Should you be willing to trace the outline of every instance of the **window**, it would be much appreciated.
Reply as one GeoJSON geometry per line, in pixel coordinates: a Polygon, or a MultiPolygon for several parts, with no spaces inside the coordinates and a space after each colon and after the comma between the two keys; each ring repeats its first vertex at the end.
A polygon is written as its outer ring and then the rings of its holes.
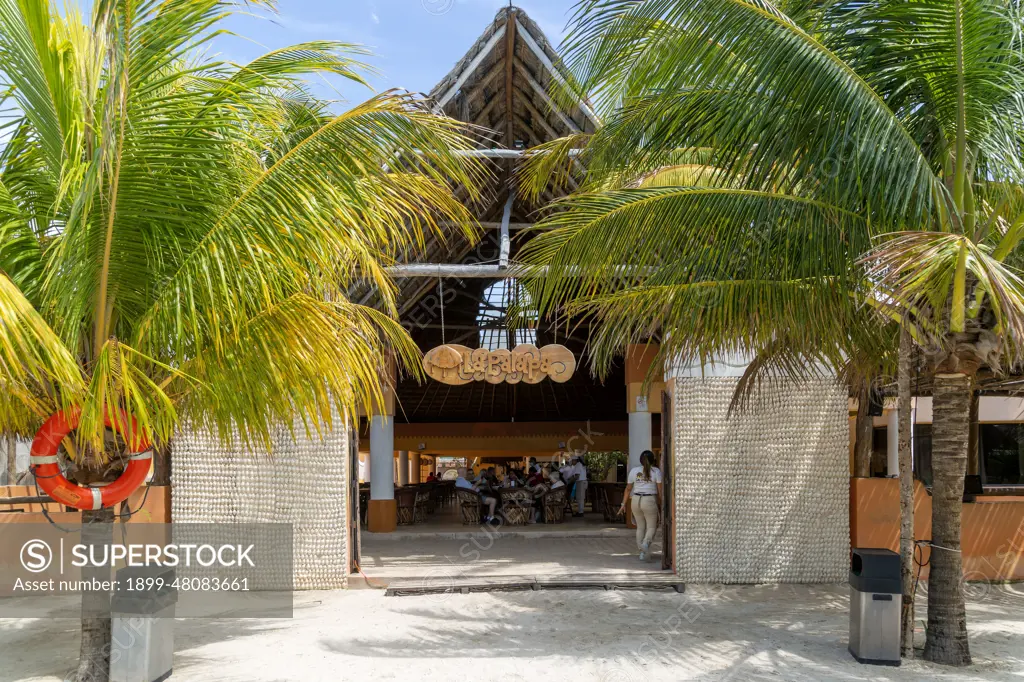
{"type": "Polygon", "coordinates": [[[876,427],[873,429],[872,448],[870,466],[870,475],[873,477],[884,477],[888,475],[888,427],[876,427]]]}
{"type": "Polygon", "coordinates": [[[914,437],[913,444],[913,462],[914,476],[928,486],[932,486],[932,424],[916,424],[913,428],[914,437]]]}
{"type": "Polygon", "coordinates": [[[1024,469],[1024,424],[981,424],[979,428],[979,443],[980,465],[983,483],[990,485],[1012,485],[1024,483],[1022,476],[1024,469]]]}
{"type": "MultiPolygon", "coordinates": [[[[1024,484],[1024,424],[980,424],[978,449],[979,455],[979,471],[984,485],[1011,485],[1024,484]]],[[[932,424],[917,424],[914,431],[914,476],[928,486],[932,486],[932,424]]]]}
{"type": "Polygon", "coordinates": [[[519,344],[535,344],[537,339],[535,325],[537,313],[533,306],[531,297],[523,284],[514,279],[498,280],[484,291],[477,316],[477,323],[480,329],[480,347],[490,350],[510,349],[519,344]]]}

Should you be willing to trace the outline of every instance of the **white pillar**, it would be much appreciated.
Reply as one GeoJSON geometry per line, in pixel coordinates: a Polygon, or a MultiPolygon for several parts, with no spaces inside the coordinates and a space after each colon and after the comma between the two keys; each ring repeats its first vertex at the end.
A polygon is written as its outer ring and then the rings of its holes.
{"type": "Polygon", "coordinates": [[[640,465],[640,456],[643,451],[652,449],[652,416],[649,411],[630,412],[628,425],[629,433],[629,448],[627,468],[627,472],[640,465]]]}
{"type": "Polygon", "coordinates": [[[398,486],[404,486],[409,484],[409,455],[408,451],[399,451],[398,456],[398,486]]]}
{"type": "Polygon", "coordinates": [[[422,461],[420,453],[412,453],[409,459],[409,479],[410,483],[417,484],[421,482],[421,471],[422,461]]]}
{"type": "Polygon", "coordinates": [[[371,500],[394,500],[394,435],[393,431],[394,417],[385,415],[373,415],[370,420],[371,500]]]}
{"type": "Polygon", "coordinates": [[[364,454],[360,452],[359,465],[359,477],[360,483],[368,483],[371,479],[371,455],[368,453],[364,454]]]}
{"type": "Polygon", "coordinates": [[[898,409],[893,409],[888,412],[887,431],[887,476],[895,478],[899,476],[899,454],[898,409]]]}

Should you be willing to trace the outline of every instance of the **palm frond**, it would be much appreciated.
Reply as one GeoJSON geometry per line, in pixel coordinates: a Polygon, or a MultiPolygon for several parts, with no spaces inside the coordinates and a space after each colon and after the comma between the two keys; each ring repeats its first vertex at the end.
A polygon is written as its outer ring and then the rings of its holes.
{"type": "Polygon", "coordinates": [[[1024,333],[1024,280],[1014,271],[992,256],[990,248],[961,235],[923,232],[898,233],[878,246],[863,259],[868,268],[867,276],[878,283],[878,300],[901,316],[915,319],[930,333],[934,343],[942,345],[946,338],[957,339],[958,335],[976,333],[995,327],[1005,339],[1005,351],[1015,361],[1019,361],[1024,333]],[[963,311],[967,296],[986,301],[985,310],[963,311]],[[980,325],[982,314],[990,315],[992,319],[980,325]],[[964,285],[957,282],[967,283],[974,291],[963,291],[964,285]],[[972,323],[964,317],[966,313],[978,322],[972,323]],[[915,314],[907,315],[912,306],[915,314]]]}
{"type": "Polygon", "coordinates": [[[877,93],[850,66],[768,3],[739,0],[710,0],[692,3],[669,0],[582,3],[570,31],[567,60],[581,83],[591,88],[607,106],[606,124],[590,143],[591,170],[632,168],[635,175],[672,164],[665,157],[684,147],[715,149],[713,164],[740,178],[750,189],[781,190],[796,188],[855,211],[870,205],[874,220],[896,225],[928,222],[940,184],[915,139],[877,93]]]}
{"type": "MultiPolygon", "coordinates": [[[[177,260],[139,324],[139,347],[150,348],[155,339],[177,338],[177,353],[186,356],[201,352],[209,342],[217,348],[253,314],[297,292],[342,287],[357,274],[382,273],[374,262],[394,258],[404,246],[421,242],[426,231],[438,231],[441,222],[452,221],[472,235],[471,220],[464,206],[453,197],[450,181],[476,188],[481,170],[456,153],[469,145],[457,122],[435,117],[408,96],[387,93],[341,115],[299,143],[271,167],[256,176],[177,260]],[[385,172],[385,164],[402,148],[420,149],[424,169],[421,173],[385,172]]],[[[391,283],[378,274],[377,287],[386,291],[391,283]]]]}
{"type": "Polygon", "coordinates": [[[341,300],[324,300],[304,294],[295,294],[250,319],[238,336],[217,353],[211,349],[186,362],[182,369],[192,380],[174,379],[168,389],[180,403],[183,418],[191,427],[210,429],[227,442],[237,442],[269,448],[272,429],[279,424],[293,425],[297,411],[310,436],[331,428],[333,413],[344,412],[350,419],[382,398],[383,360],[391,353],[401,365],[412,368],[418,364],[419,351],[397,321],[382,313],[341,300]]]}
{"type": "MultiPolygon", "coordinates": [[[[0,273],[0,382],[14,392],[13,398],[24,403],[33,412],[43,405],[51,409],[68,407],[86,391],[83,374],[74,356],[7,275],[0,273]]],[[[0,425],[0,430],[4,430],[5,425],[0,425]]]]}

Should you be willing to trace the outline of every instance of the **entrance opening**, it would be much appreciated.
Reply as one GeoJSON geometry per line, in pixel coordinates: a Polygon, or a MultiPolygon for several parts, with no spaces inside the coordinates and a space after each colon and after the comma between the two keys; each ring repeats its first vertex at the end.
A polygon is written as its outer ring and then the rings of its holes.
{"type": "Polygon", "coordinates": [[[645,372],[621,363],[598,379],[592,376],[588,348],[593,334],[587,320],[556,314],[541,319],[529,284],[515,277],[517,254],[531,237],[530,222],[580,178],[555,179],[532,200],[517,194],[518,152],[573,132],[593,133],[599,122],[584,100],[552,110],[549,84],[565,77],[554,72],[559,60],[537,24],[518,8],[503,9],[469,52],[431,94],[446,115],[499,133],[479,153],[491,166],[492,187],[466,202],[483,229],[483,239],[472,243],[454,232],[445,239],[432,238],[406,260],[430,267],[400,269],[397,300],[402,323],[424,355],[425,379],[394,376],[393,402],[365,421],[360,434],[360,515],[370,521],[360,527],[359,567],[372,580],[488,580],[508,576],[568,580],[597,575],[612,579],[655,575],[662,571],[662,530],[656,531],[647,561],[640,561],[635,532],[620,511],[626,486],[626,460],[631,444],[661,455],[660,394],[643,384],[645,372]],[[538,486],[543,483],[554,488],[551,470],[569,477],[561,494],[538,486]],[[566,468],[576,456],[582,458],[586,481],[566,468]],[[540,467],[542,476],[531,470],[531,459],[540,467]]]}
{"type": "MultiPolygon", "coordinates": [[[[530,488],[520,486],[518,476],[527,473],[531,456],[544,473],[567,468],[571,456],[567,453],[512,456],[504,452],[495,455],[484,451],[475,456],[457,457],[435,453],[420,454],[421,482],[394,488],[399,524],[393,533],[369,533],[363,525],[361,537],[361,570],[374,583],[404,589],[417,586],[454,588],[467,585],[542,581],[625,582],[674,577],[670,571],[662,572],[662,531],[657,531],[648,562],[639,559],[634,529],[627,526],[618,510],[623,491],[624,452],[588,451],[584,456],[590,478],[583,493],[584,515],[574,516],[579,507],[574,491],[581,483],[570,484],[535,496],[530,488]],[[460,491],[455,478],[459,476],[482,488],[483,498],[470,491],[460,491]],[[495,498],[495,522],[485,522],[487,497],[495,498]],[[499,482],[498,487],[488,487],[489,471],[499,482]],[[446,466],[454,461],[464,465],[453,469],[446,466]]],[[[500,436],[503,448],[529,447],[537,436],[500,436]]],[[[495,424],[475,424],[452,432],[498,430],[495,424]]],[[[556,427],[557,423],[522,425],[526,432],[556,427]]],[[[601,438],[617,438],[619,433],[602,433],[601,438]]],[[[453,443],[468,436],[452,436],[453,443]]]]}

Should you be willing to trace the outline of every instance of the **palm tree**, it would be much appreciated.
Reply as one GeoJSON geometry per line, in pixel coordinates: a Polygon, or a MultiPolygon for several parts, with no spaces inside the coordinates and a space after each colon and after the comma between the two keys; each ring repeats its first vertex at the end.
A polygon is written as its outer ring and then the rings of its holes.
{"type": "MultiPolygon", "coordinates": [[[[476,188],[482,170],[460,152],[474,145],[458,123],[435,115],[416,97],[396,92],[383,93],[334,117],[303,88],[303,75],[323,72],[362,82],[359,47],[331,42],[306,43],[268,53],[245,65],[212,60],[202,52],[234,5],[218,0],[171,0],[134,3],[96,2],[88,22],[72,8],[61,15],[47,0],[0,0],[0,89],[6,120],[0,139],[0,434],[28,434],[56,410],[75,408],[82,414],[76,436],[64,444],[80,483],[94,480],[110,467],[114,446],[103,415],[125,413],[152,442],[165,445],[179,427],[211,430],[228,443],[267,445],[274,424],[303,422],[308,433],[330,428],[334,411],[350,414],[380,395],[380,367],[385,350],[414,370],[417,349],[394,318],[394,290],[383,268],[443,223],[470,229],[470,217],[452,192],[455,184],[476,188]],[[355,277],[375,283],[381,294],[382,310],[355,305],[344,294],[355,277]]],[[[109,621],[84,619],[79,680],[105,679],[109,621]]],[[[109,522],[111,510],[85,513],[109,522]]]]}
{"type": "Polygon", "coordinates": [[[1024,122],[1019,3],[1011,0],[584,0],[577,5],[564,52],[578,91],[591,93],[606,122],[597,133],[553,142],[536,151],[522,182],[535,192],[545,173],[564,179],[576,165],[587,167],[587,181],[548,217],[523,254],[528,263],[550,266],[548,277],[536,283],[538,305],[601,319],[594,355],[606,366],[624,345],[660,333],[664,355],[696,357],[736,349],[773,355],[779,364],[804,356],[839,367],[858,350],[869,355],[896,346],[891,324],[907,329],[934,373],[934,485],[931,568],[926,659],[954,665],[969,664],[960,554],[960,516],[972,378],[980,366],[999,371],[1020,360],[1024,326],[1024,284],[1007,260],[1014,258],[1024,233],[1020,152],[1024,122]],[[651,173],[702,165],[701,181],[651,187],[643,182],[651,173]]]}

